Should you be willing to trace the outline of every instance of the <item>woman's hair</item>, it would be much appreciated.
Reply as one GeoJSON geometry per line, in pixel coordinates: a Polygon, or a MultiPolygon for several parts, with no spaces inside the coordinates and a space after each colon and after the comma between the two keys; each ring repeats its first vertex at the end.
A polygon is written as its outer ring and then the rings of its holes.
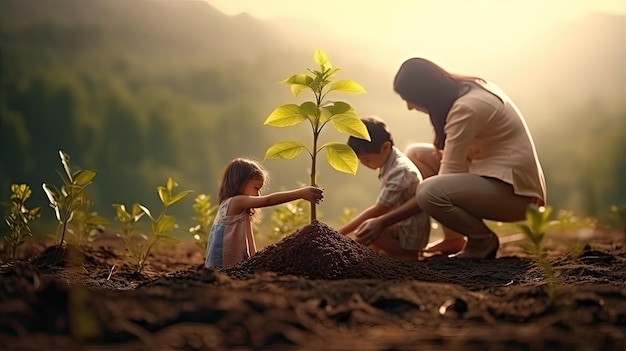
{"type": "MultiPolygon", "coordinates": [[[[241,158],[236,158],[229,163],[224,170],[221,183],[219,187],[219,201],[220,203],[229,198],[234,196],[243,194],[245,184],[251,179],[257,179],[265,181],[268,176],[267,171],[257,162],[249,159],[241,158]]],[[[254,212],[251,208],[248,213],[252,214],[254,212]]]]}
{"type": "Polygon", "coordinates": [[[380,152],[381,146],[387,141],[391,142],[392,147],[394,145],[394,141],[383,120],[375,116],[370,116],[360,119],[365,125],[368,131],[370,137],[370,141],[352,136],[350,136],[347,143],[357,155],[364,153],[376,153],[380,152]]]}
{"type": "Polygon", "coordinates": [[[451,74],[431,61],[421,58],[411,58],[402,64],[394,79],[394,91],[400,95],[403,99],[426,109],[428,113],[435,132],[435,146],[439,149],[443,149],[446,136],[444,130],[447,116],[451,107],[462,91],[463,87],[468,86],[471,82],[483,81],[481,78],[451,74]]]}

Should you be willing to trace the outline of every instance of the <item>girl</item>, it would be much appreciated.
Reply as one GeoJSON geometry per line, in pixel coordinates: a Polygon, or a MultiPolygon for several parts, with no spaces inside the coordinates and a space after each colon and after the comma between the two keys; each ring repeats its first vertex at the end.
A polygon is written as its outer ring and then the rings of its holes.
{"type": "Polygon", "coordinates": [[[546,197],[545,180],[532,138],[522,115],[510,98],[496,85],[480,78],[451,74],[432,62],[421,58],[412,58],[403,63],[397,73],[394,82],[394,90],[406,103],[407,108],[428,114],[435,133],[435,143],[429,147],[420,146],[408,148],[407,155],[418,165],[431,164],[435,174],[418,185],[415,198],[380,217],[364,222],[358,231],[357,240],[369,246],[378,237],[384,228],[412,214],[424,211],[451,231],[444,231],[444,240],[430,249],[450,253],[460,251],[456,256],[462,258],[495,258],[499,245],[498,237],[484,223],[485,219],[506,222],[523,221],[528,204],[544,205],[546,197]]]}
{"type": "Polygon", "coordinates": [[[204,267],[221,267],[234,265],[255,254],[256,250],[251,223],[256,208],[271,206],[280,204],[299,199],[319,203],[323,197],[323,190],[312,185],[295,190],[275,193],[261,196],[259,191],[263,188],[267,175],[266,170],[258,163],[252,160],[241,158],[237,158],[229,163],[224,171],[221,183],[219,187],[219,208],[211,229],[204,267]]]}

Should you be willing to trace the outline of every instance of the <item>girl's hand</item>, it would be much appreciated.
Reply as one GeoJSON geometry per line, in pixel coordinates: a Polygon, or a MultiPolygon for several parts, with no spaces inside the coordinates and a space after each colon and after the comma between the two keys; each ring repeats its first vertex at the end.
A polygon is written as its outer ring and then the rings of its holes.
{"type": "Polygon", "coordinates": [[[368,246],[372,244],[377,241],[380,236],[383,232],[383,227],[381,221],[377,218],[373,218],[365,221],[355,230],[356,236],[356,241],[364,245],[368,246]]]}
{"type": "Polygon", "coordinates": [[[315,186],[306,186],[308,187],[301,188],[302,194],[301,198],[308,201],[318,204],[322,201],[323,197],[323,189],[319,188],[315,186]]]}

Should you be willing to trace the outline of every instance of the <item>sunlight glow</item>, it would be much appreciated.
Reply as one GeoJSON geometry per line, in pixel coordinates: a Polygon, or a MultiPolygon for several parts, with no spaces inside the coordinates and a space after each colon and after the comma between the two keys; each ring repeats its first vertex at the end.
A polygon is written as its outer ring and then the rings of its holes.
{"type": "Polygon", "coordinates": [[[331,35],[346,39],[355,44],[377,48],[375,55],[385,52],[390,56],[401,57],[417,54],[414,50],[428,51],[433,59],[470,54],[469,60],[487,57],[496,50],[500,52],[512,49],[541,31],[561,21],[574,19],[596,12],[615,14],[626,14],[626,0],[554,0],[550,1],[538,0],[391,0],[383,2],[367,2],[352,0],[318,0],[313,2],[302,0],[239,0],[235,1],[215,0],[204,0],[224,13],[234,16],[244,12],[258,19],[302,23],[313,23],[310,35],[321,37],[331,35]]]}

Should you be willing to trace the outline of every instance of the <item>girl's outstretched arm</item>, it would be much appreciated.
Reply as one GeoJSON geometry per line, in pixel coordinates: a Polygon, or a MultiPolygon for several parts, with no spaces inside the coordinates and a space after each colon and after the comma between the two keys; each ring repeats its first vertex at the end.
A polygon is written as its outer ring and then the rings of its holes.
{"type": "Polygon", "coordinates": [[[237,195],[231,201],[229,210],[229,214],[237,214],[247,209],[254,208],[259,208],[277,205],[299,199],[303,199],[312,202],[319,203],[323,198],[323,189],[312,186],[307,186],[295,190],[278,192],[259,196],[237,195]]]}

